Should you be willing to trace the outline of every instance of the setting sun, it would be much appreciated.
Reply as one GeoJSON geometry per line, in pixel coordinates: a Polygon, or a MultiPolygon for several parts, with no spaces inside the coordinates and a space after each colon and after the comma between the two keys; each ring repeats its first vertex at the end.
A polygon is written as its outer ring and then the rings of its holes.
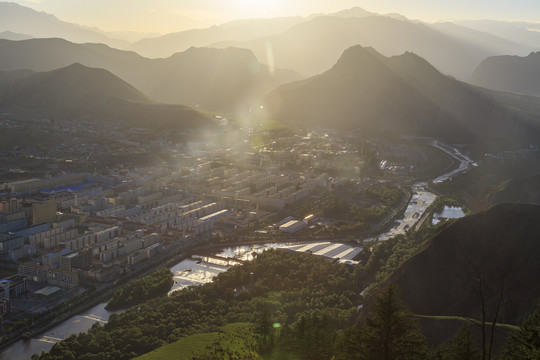
{"type": "Polygon", "coordinates": [[[56,0],[0,0],[0,360],[192,359],[401,360],[493,360],[540,359],[540,260],[540,0],[56,0]]]}
{"type": "Polygon", "coordinates": [[[266,14],[271,15],[279,13],[283,10],[283,1],[277,0],[231,0],[231,9],[235,9],[239,16],[260,16],[266,14]]]}

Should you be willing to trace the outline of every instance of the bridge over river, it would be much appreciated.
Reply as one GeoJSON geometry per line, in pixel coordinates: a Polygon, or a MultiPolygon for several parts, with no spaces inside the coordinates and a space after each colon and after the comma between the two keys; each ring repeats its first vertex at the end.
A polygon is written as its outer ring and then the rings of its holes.
{"type": "MultiPolygon", "coordinates": [[[[230,247],[222,250],[218,254],[196,255],[191,259],[186,259],[171,267],[175,281],[171,292],[193,285],[197,285],[209,282],[218,274],[225,271],[231,266],[251,260],[255,254],[271,248],[279,248],[292,251],[306,252],[351,264],[356,263],[352,260],[364,249],[358,245],[325,240],[310,240],[292,243],[271,243],[230,247]]],[[[58,341],[66,338],[75,333],[88,330],[95,321],[106,322],[111,312],[104,309],[106,303],[100,303],[82,314],[74,316],[51,329],[44,334],[26,341],[20,340],[4,350],[0,352],[0,360],[5,360],[29,358],[32,354],[47,351],[58,341]]],[[[398,222],[398,226],[374,238],[383,240],[402,232],[413,226],[421,219],[428,206],[435,200],[436,196],[425,189],[426,183],[415,184],[413,189],[415,193],[411,199],[403,217],[398,222]]],[[[469,158],[456,149],[434,140],[430,145],[438,148],[451,156],[460,163],[459,167],[448,173],[438,177],[434,182],[440,182],[451,178],[475,165],[469,158]]]]}
{"type": "Polygon", "coordinates": [[[237,258],[232,258],[216,255],[200,255],[192,254],[191,259],[195,260],[200,263],[201,262],[211,263],[219,265],[228,266],[240,265],[245,262],[246,262],[246,260],[236,259],[237,258]]]}

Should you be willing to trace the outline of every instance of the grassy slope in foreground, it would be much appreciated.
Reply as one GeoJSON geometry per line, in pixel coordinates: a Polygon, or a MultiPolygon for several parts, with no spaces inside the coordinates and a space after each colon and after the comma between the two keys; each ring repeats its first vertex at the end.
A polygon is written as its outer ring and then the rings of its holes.
{"type": "Polygon", "coordinates": [[[173,343],[169,344],[136,358],[138,360],[158,360],[190,359],[204,354],[208,355],[210,351],[220,351],[220,349],[227,349],[227,351],[239,356],[243,359],[257,359],[259,355],[254,351],[256,342],[252,324],[248,323],[233,323],[219,328],[219,331],[192,335],[181,339],[173,343]]]}

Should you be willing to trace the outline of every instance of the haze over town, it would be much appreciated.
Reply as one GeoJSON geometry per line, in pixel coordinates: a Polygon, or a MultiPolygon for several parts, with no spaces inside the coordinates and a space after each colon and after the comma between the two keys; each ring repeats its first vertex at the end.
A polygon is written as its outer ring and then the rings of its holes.
{"type": "Polygon", "coordinates": [[[0,360],[121,359],[344,359],[504,360],[540,358],[540,288],[536,274],[540,273],[540,5],[535,1],[296,1],[248,0],[146,1],[23,0],[0,3],[0,360]]]}

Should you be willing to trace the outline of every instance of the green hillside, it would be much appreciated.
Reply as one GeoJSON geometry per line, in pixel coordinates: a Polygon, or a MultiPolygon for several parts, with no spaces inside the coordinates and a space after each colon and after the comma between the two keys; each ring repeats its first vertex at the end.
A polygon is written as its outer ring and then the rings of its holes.
{"type": "Polygon", "coordinates": [[[540,174],[531,177],[508,180],[502,183],[491,192],[487,196],[486,202],[490,205],[502,203],[517,203],[540,204],[540,174]]]}
{"type": "Polygon", "coordinates": [[[521,322],[523,314],[533,311],[540,296],[537,276],[540,272],[540,221],[540,205],[502,204],[489,209],[443,225],[421,251],[404,263],[392,274],[388,280],[398,285],[402,292],[402,298],[414,313],[425,315],[448,316],[460,316],[480,319],[482,314],[482,296],[488,320],[494,318],[501,294],[504,300],[500,305],[498,321],[515,325],[521,322]]]}
{"type": "Polygon", "coordinates": [[[247,323],[235,323],[224,326],[218,328],[216,332],[197,334],[186,337],[136,358],[138,360],[171,360],[196,359],[203,354],[208,356],[215,355],[222,359],[261,359],[255,350],[256,346],[256,339],[254,333],[254,325],[247,323]]]}
{"type": "MultiPolygon", "coordinates": [[[[272,352],[277,343],[281,350],[313,358],[312,354],[321,354],[317,358],[329,358],[332,353],[333,335],[339,330],[352,325],[359,314],[357,306],[361,301],[360,288],[353,268],[309,254],[269,250],[257,256],[255,260],[240,266],[235,266],[215,277],[213,282],[197,287],[189,287],[130,309],[124,313],[111,315],[108,322],[102,326],[98,323],[87,332],[72,336],[54,346],[50,351],[34,358],[53,360],[65,359],[70,353],[73,358],[84,360],[97,359],[131,359],[195,334],[208,334],[225,325],[237,323],[252,323],[256,327],[251,335],[247,329],[241,331],[249,336],[230,336],[240,342],[226,340],[227,336],[211,350],[228,352],[222,346],[238,347],[238,351],[253,350],[252,338],[256,337],[257,352],[264,353],[272,352]]],[[[196,341],[211,341],[213,335],[204,335],[196,341]]],[[[223,359],[215,356],[210,358],[223,359]]]]}
{"type": "MultiPolygon", "coordinates": [[[[525,314],[533,311],[540,296],[536,276],[540,271],[538,259],[540,252],[540,206],[503,204],[477,214],[443,224],[432,237],[429,233],[409,233],[381,243],[370,250],[370,260],[364,265],[350,267],[312,255],[270,250],[258,255],[256,259],[218,275],[212,283],[185,289],[111,316],[105,325],[96,324],[88,332],[72,336],[56,345],[47,353],[36,355],[32,359],[55,360],[70,358],[84,359],[129,359],[148,354],[141,359],[260,359],[360,359],[366,354],[379,352],[373,342],[390,339],[396,351],[424,356],[428,344],[434,347],[451,337],[463,323],[469,324],[482,319],[479,286],[483,293],[487,327],[494,321],[500,324],[516,325],[521,323],[525,314]],[[395,256],[402,245],[409,246],[414,255],[400,265],[395,256]],[[416,244],[424,244],[419,253],[408,237],[420,237],[416,244]],[[497,319],[494,314],[502,290],[504,297],[497,319]],[[397,268],[384,278],[375,275],[393,267],[392,261],[397,268]],[[378,285],[360,295],[365,286],[379,280],[378,285]],[[387,338],[381,333],[390,327],[393,335],[387,338]],[[400,348],[400,339],[409,342],[409,347],[400,348]],[[384,315],[386,309],[393,309],[390,317],[384,315]],[[388,326],[395,321],[402,324],[396,327],[388,326]]],[[[516,326],[496,326],[494,339],[495,351],[500,352],[508,335],[516,332],[516,326]]],[[[478,338],[477,330],[471,329],[472,338],[478,338]]]]}

